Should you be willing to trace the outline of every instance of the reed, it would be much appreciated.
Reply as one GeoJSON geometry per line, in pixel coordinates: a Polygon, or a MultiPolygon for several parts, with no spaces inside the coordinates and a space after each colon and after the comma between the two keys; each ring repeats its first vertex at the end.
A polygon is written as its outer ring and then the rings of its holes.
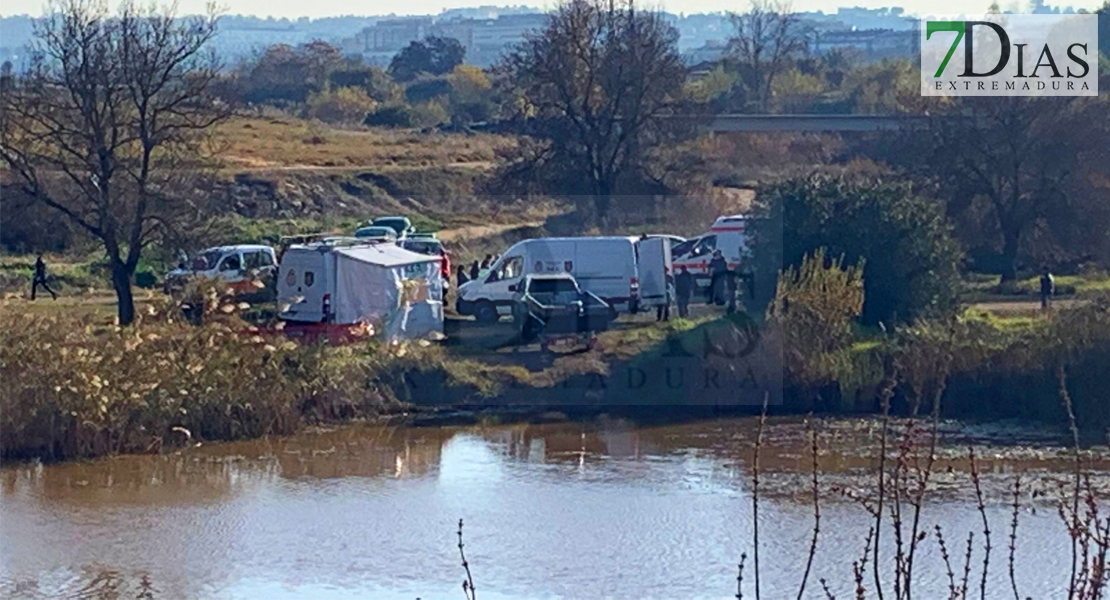
{"type": "Polygon", "coordinates": [[[293,342],[276,331],[264,332],[238,319],[236,312],[248,308],[212,290],[192,299],[192,322],[183,318],[180,304],[153,309],[131,328],[102,326],[84,317],[59,314],[45,316],[0,311],[0,376],[5,384],[0,390],[0,457],[57,460],[121,453],[150,452],[202,440],[227,440],[293,432],[303,424],[373,415],[389,402],[387,398],[368,385],[380,366],[372,360],[351,358],[356,351],[293,342]]]}

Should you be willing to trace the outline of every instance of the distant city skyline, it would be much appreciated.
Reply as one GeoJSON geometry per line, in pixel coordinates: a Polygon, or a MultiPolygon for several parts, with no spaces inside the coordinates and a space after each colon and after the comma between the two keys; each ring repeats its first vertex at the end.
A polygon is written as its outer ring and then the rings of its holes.
{"type": "MultiPolygon", "coordinates": [[[[329,2],[306,3],[293,0],[225,0],[217,3],[225,8],[225,14],[296,19],[300,17],[318,18],[339,16],[434,15],[446,9],[465,8],[496,3],[467,0],[410,0],[399,6],[376,10],[365,3],[348,0],[333,0],[329,2]]],[[[978,0],[969,3],[964,0],[906,0],[902,1],[880,0],[858,0],[843,2],[828,0],[793,0],[792,5],[796,11],[813,11],[836,12],[836,8],[858,6],[868,8],[878,8],[894,5],[903,7],[909,14],[931,14],[985,12],[992,0],[978,0]]],[[[675,13],[702,13],[726,11],[743,11],[748,5],[747,1],[727,0],[652,0],[642,5],[675,13]]],[[[5,0],[0,7],[0,16],[27,14],[34,16],[41,14],[44,4],[41,0],[5,0]]],[[[204,12],[207,0],[178,0],[179,12],[183,14],[204,12]]],[[[1103,0],[1074,0],[1058,5],[1093,10],[1103,5],[1103,0]]],[[[1028,9],[1030,2],[998,1],[1004,11],[1023,12],[1028,9]]],[[[553,7],[555,2],[517,2],[504,3],[528,6],[541,10],[553,7]]]]}

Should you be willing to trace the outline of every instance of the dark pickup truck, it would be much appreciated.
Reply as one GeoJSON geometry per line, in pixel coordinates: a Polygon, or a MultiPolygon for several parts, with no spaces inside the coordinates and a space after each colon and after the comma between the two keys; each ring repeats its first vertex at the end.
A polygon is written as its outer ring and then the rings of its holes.
{"type": "Polygon", "coordinates": [[[544,343],[552,336],[586,335],[607,329],[610,321],[612,311],[610,305],[595,295],[580,288],[573,276],[565,273],[558,274],[528,275],[518,284],[513,305],[514,326],[523,342],[530,343],[538,338],[544,343]]]}

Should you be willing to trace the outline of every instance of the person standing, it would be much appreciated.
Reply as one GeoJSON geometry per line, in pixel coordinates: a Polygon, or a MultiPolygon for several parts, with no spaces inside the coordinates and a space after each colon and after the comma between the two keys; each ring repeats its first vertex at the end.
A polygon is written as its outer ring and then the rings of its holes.
{"type": "Polygon", "coordinates": [[[724,276],[725,280],[725,289],[727,305],[726,314],[730,315],[735,313],[737,304],[738,274],[735,270],[727,270],[724,276]]]}
{"type": "Polygon", "coordinates": [[[678,268],[678,272],[674,279],[675,295],[679,318],[687,318],[689,314],[688,308],[694,287],[694,282],[693,275],[687,270],[685,266],[681,265],[678,268]]]}
{"type": "Polygon", "coordinates": [[[674,295],[675,280],[668,267],[664,267],[665,273],[665,282],[666,287],[665,294],[665,303],[657,307],[657,321],[669,321],[670,309],[670,305],[673,299],[674,295]]]}
{"type": "Polygon", "coordinates": [[[36,299],[37,288],[40,286],[45,290],[50,293],[53,299],[57,300],[57,294],[48,286],[46,266],[41,253],[38,253],[34,267],[34,272],[32,285],[31,298],[32,301],[36,299]]]}
{"type": "Polygon", "coordinates": [[[1051,299],[1055,292],[1054,278],[1047,266],[1042,269],[1042,274],[1040,278],[1040,288],[1041,306],[1043,310],[1048,310],[1051,305],[1051,299]]]}
{"type": "Polygon", "coordinates": [[[467,282],[468,278],[465,271],[465,267],[459,264],[456,269],[456,285],[460,286],[467,282]]]}
{"type": "Polygon", "coordinates": [[[712,258],[707,266],[711,277],[710,284],[710,295],[708,304],[712,304],[723,305],[725,301],[724,294],[725,278],[727,277],[728,267],[727,262],[724,258],[721,250],[718,249],[713,251],[712,258]]]}
{"type": "Polygon", "coordinates": [[[479,277],[480,271],[479,261],[475,260],[471,265],[470,274],[470,279],[475,280],[479,277]]]}

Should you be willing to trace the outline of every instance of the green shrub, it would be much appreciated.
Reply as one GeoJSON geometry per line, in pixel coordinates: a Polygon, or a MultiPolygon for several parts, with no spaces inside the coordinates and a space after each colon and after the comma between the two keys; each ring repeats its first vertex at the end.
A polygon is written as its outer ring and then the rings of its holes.
{"type": "Polygon", "coordinates": [[[312,94],[308,99],[306,109],[307,116],[328,123],[360,123],[374,110],[376,103],[362,88],[354,87],[343,87],[333,90],[325,90],[319,93],[312,94]]]}
{"type": "Polygon", "coordinates": [[[447,78],[450,84],[450,109],[452,122],[461,125],[489,120],[493,114],[494,106],[492,95],[492,83],[486,73],[479,68],[469,65],[458,65],[447,78]]]}
{"type": "Polygon", "coordinates": [[[444,102],[440,100],[433,100],[418,104],[413,107],[414,121],[414,126],[421,127],[435,127],[448,122],[450,118],[449,113],[444,102]]]}
{"type": "MultiPolygon", "coordinates": [[[[863,276],[865,296],[862,319],[869,324],[907,322],[929,315],[951,314],[956,309],[959,280],[958,267],[962,255],[940,203],[916,195],[908,185],[886,182],[880,178],[815,175],[786,181],[761,191],[759,200],[767,218],[758,227],[760,235],[781,237],[781,267],[799,266],[806,255],[824,246],[830,256],[844,256],[846,266],[865,261],[863,276]]],[[[766,260],[759,257],[761,241],[756,247],[756,261],[766,260]]]]}
{"type": "Polygon", "coordinates": [[[157,286],[157,277],[154,272],[147,270],[137,271],[134,276],[134,282],[136,286],[145,289],[151,289],[157,286]]]}
{"type": "Polygon", "coordinates": [[[438,77],[425,76],[418,79],[407,85],[405,89],[405,99],[413,105],[433,100],[441,97],[445,97],[451,93],[452,87],[448,79],[442,76],[438,77]]]}
{"type": "Polygon", "coordinates": [[[416,125],[417,118],[413,109],[407,105],[399,104],[394,104],[380,107],[375,111],[366,116],[364,124],[371,126],[389,127],[408,128],[416,125]]]}

